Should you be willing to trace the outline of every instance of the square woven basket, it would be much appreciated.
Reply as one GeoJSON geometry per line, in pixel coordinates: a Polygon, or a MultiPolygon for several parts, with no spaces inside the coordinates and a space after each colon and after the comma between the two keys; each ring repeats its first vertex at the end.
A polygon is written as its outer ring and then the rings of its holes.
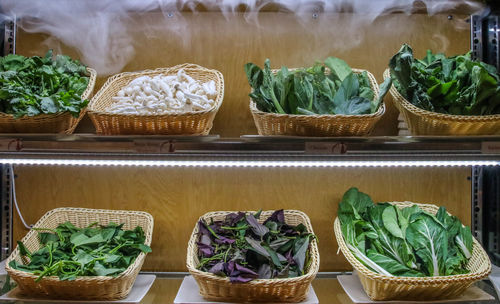
{"type": "MultiPolygon", "coordinates": [[[[393,84],[389,91],[393,99],[395,105],[403,116],[412,135],[454,135],[458,136],[463,135],[500,135],[500,114],[492,115],[452,115],[428,111],[417,107],[405,99],[398,91],[393,84]]],[[[390,70],[386,69],[384,73],[384,78],[390,78],[390,70]]]]}
{"type": "MultiPolygon", "coordinates": [[[[363,287],[368,296],[373,300],[381,301],[394,300],[419,300],[452,299],[457,297],[475,282],[487,277],[491,270],[491,263],[487,254],[475,238],[473,238],[473,250],[471,258],[466,266],[470,273],[457,275],[428,277],[404,277],[388,276],[377,273],[369,269],[358,260],[351,252],[346,245],[341,229],[340,220],[336,217],[334,225],[335,234],[339,247],[346,258],[349,262],[358,272],[359,277],[363,287]]],[[[392,202],[390,203],[400,208],[416,205],[423,210],[432,214],[436,214],[439,208],[437,206],[429,204],[419,204],[408,202],[392,202]]]]}
{"type": "Polygon", "coordinates": [[[98,134],[113,135],[136,134],[190,135],[207,135],[211,130],[215,116],[222,103],[224,94],[224,81],[223,76],[219,71],[205,68],[194,64],[183,64],[168,68],[162,68],[137,72],[128,72],[117,74],[109,78],[103,86],[90,101],[88,113],[95,127],[98,134]],[[116,114],[105,111],[113,102],[112,97],[116,96],[117,92],[137,77],[144,76],[153,76],[161,74],[166,75],[175,75],[180,69],[184,69],[187,74],[197,81],[206,82],[212,80],[215,82],[217,96],[215,100],[215,104],[211,109],[202,111],[195,111],[178,114],[141,115],[129,114],[116,114]]]}
{"type": "MultiPolygon", "coordinates": [[[[19,118],[15,118],[14,115],[0,112],[0,133],[59,133],[72,134],[80,121],[84,116],[86,112],[86,109],[82,109],[78,118],[74,117],[70,112],[62,112],[54,114],[42,114],[34,116],[24,116],[19,118]]],[[[90,99],[95,85],[96,77],[96,70],[87,67],[87,70],[90,75],[88,86],[81,96],[82,100],[90,99]]]]}
{"type": "MultiPolygon", "coordinates": [[[[304,136],[362,136],[369,135],[373,129],[375,125],[385,112],[385,104],[382,102],[377,112],[371,114],[355,115],[343,115],[339,114],[331,115],[308,115],[282,114],[265,112],[258,109],[256,103],[250,98],[250,110],[257,128],[259,135],[281,135],[304,136]]],[[[379,89],[374,77],[370,72],[366,71],[370,82],[371,87],[375,94],[374,99],[378,99],[379,93],[379,89]]],[[[361,73],[365,70],[353,69],[353,73],[361,73]]],[[[329,74],[329,69],[326,69],[325,73],[329,74]]],[[[280,70],[273,70],[274,73],[280,70]]]]}
{"type": "MultiPolygon", "coordinates": [[[[140,253],[134,263],[116,277],[108,276],[84,276],[78,277],[74,280],[61,280],[55,276],[44,277],[41,281],[35,282],[37,276],[28,272],[12,269],[9,265],[10,261],[15,260],[20,263],[27,263],[26,259],[20,256],[19,247],[17,247],[6,260],[6,270],[11,278],[16,282],[22,293],[32,296],[36,296],[55,299],[102,300],[116,300],[125,298],[129,293],[141,268],[145,258],[145,253],[140,253]]],[[[149,246],[151,242],[154,222],[152,217],[149,213],[138,211],[130,211],[72,208],[58,208],[47,212],[32,228],[55,228],[60,224],[68,221],[77,227],[82,228],[96,222],[102,225],[106,225],[112,222],[119,224],[124,223],[123,229],[133,229],[137,226],[142,227],[146,237],[145,244],[149,246]]],[[[32,229],[22,240],[28,250],[32,252],[41,248],[38,238],[38,232],[32,229]]]]}
{"type": "MultiPolygon", "coordinates": [[[[319,269],[319,253],[316,239],[310,243],[309,252],[311,260],[311,264],[303,276],[293,278],[277,279],[258,279],[245,283],[231,283],[229,279],[198,270],[197,266],[199,262],[198,255],[198,249],[196,244],[198,237],[198,224],[196,224],[188,244],[187,257],[187,268],[198,284],[200,293],[204,298],[210,301],[231,302],[301,302],[306,298],[311,283],[315,277],[319,269]]],[[[302,224],[306,226],[308,232],[314,233],[309,218],[305,213],[295,210],[284,210],[285,222],[290,225],[295,225],[302,224]]],[[[218,211],[204,214],[200,219],[211,220],[223,220],[228,214],[236,211],[218,211]]],[[[264,219],[270,216],[274,211],[262,211],[259,222],[262,223],[264,219]]],[[[256,211],[245,211],[253,213],[256,211]]]]}

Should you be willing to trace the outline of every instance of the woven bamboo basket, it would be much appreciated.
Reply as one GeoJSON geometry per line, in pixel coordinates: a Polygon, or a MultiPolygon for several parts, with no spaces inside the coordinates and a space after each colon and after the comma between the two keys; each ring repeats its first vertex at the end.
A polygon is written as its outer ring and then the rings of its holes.
{"type": "MultiPolygon", "coordinates": [[[[37,276],[30,273],[13,269],[9,265],[10,261],[15,260],[20,263],[28,263],[20,254],[18,246],[11,254],[6,262],[6,270],[12,279],[16,282],[22,293],[33,296],[56,299],[101,300],[116,300],[125,298],[130,291],[141,268],[145,258],[145,253],[139,254],[134,263],[116,277],[106,276],[83,276],[71,281],[61,280],[55,276],[44,277],[41,281],[35,282],[37,276]]],[[[69,221],[77,227],[85,227],[95,222],[105,225],[111,222],[120,224],[124,223],[123,229],[133,229],[137,226],[142,227],[146,237],[145,244],[149,246],[151,244],[153,228],[153,218],[149,213],[136,211],[107,210],[75,208],[57,208],[48,212],[35,224],[33,228],[56,228],[59,224],[69,221]]],[[[31,252],[41,249],[38,238],[38,232],[33,229],[21,240],[31,252]]]]}
{"type": "MultiPolygon", "coordinates": [[[[196,280],[199,287],[200,294],[206,299],[210,301],[231,302],[301,302],[306,298],[311,283],[317,274],[319,267],[319,253],[316,240],[312,241],[309,248],[311,262],[309,267],[303,276],[293,278],[277,279],[258,279],[245,283],[231,283],[229,278],[225,278],[206,272],[201,271],[196,268],[199,262],[198,257],[198,251],[196,243],[198,238],[198,225],[196,224],[188,244],[187,255],[187,268],[196,280]]],[[[286,224],[297,225],[301,223],[306,226],[308,232],[314,233],[309,218],[305,213],[295,210],[284,210],[286,224]]],[[[220,220],[224,219],[226,215],[233,212],[227,211],[218,211],[204,214],[200,219],[210,220],[208,219],[220,220]]],[[[263,211],[260,218],[264,219],[270,216],[273,211],[263,211]]]]}
{"type": "Polygon", "coordinates": [[[112,135],[129,134],[154,134],[177,135],[207,135],[211,130],[215,116],[222,103],[224,94],[224,83],[223,76],[219,71],[205,68],[194,64],[183,64],[168,68],[162,68],[137,72],[128,72],[117,74],[109,78],[103,86],[90,101],[88,113],[95,127],[98,134],[112,135]],[[212,80],[216,83],[217,95],[214,106],[211,110],[187,112],[180,114],[140,115],[118,114],[106,112],[106,110],[113,102],[111,97],[116,96],[117,92],[135,78],[142,76],[154,76],[160,74],[169,75],[176,74],[181,68],[195,80],[205,82],[212,80]]]}
{"type": "MultiPolygon", "coordinates": [[[[304,136],[360,136],[369,135],[373,129],[377,121],[381,118],[385,111],[385,106],[383,101],[377,112],[371,114],[357,115],[302,115],[286,114],[270,113],[259,110],[255,102],[250,98],[250,110],[257,128],[259,135],[281,135],[304,136]]],[[[367,71],[370,84],[375,94],[375,100],[379,95],[379,88],[373,75],[367,71]]],[[[353,72],[360,73],[365,70],[353,69],[353,72]]],[[[279,70],[272,70],[275,73],[279,70]]],[[[326,73],[329,73],[328,68],[326,73]]]]}
{"type": "MultiPolygon", "coordinates": [[[[363,287],[368,296],[373,300],[423,300],[446,299],[454,299],[464,292],[467,288],[477,281],[487,277],[491,270],[491,263],[487,254],[475,238],[473,241],[473,249],[472,256],[467,265],[468,274],[430,277],[392,277],[379,274],[369,269],[364,265],[351,253],[346,244],[343,235],[341,231],[340,220],[336,217],[334,225],[335,234],[339,247],[346,258],[357,271],[363,287]]],[[[392,202],[392,204],[400,208],[416,205],[423,210],[435,215],[439,209],[437,206],[429,204],[417,204],[409,202],[392,202]]]]}
{"type": "MultiPolygon", "coordinates": [[[[500,135],[500,114],[478,116],[480,115],[452,115],[428,111],[417,107],[405,99],[398,91],[393,84],[390,89],[390,93],[393,99],[395,105],[403,116],[412,135],[453,135],[457,136],[464,135],[500,135]]],[[[390,71],[388,68],[384,73],[384,78],[390,77],[390,71]]]]}
{"type": "MultiPolygon", "coordinates": [[[[12,114],[0,113],[0,133],[59,133],[72,134],[80,121],[84,116],[86,112],[86,109],[82,109],[78,118],[75,117],[68,112],[62,112],[54,114],[42,114],[34,116],[24,116],[16,119],[12,114]]],[[[90,73],[88,86],[81,96],[82,100],[89,99],[92,95],[96,79],[96,70],[87,67],[87,71],[90,73]]]]}

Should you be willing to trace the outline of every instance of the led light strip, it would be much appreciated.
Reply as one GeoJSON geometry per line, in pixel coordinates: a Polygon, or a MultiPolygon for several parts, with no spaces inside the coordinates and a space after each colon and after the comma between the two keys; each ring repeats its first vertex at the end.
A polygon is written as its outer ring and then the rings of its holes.
{"type": "Polygon", "coordinates": [[[23,165],[57,165],[80,166],[134,166],[157,167],[436,167],[478,166],[500,166],[500,161],[462,161],[458,160],[454,161],[443,161],[439,160],[431,161],[390,161],[386,160],[374,161],[342,161],[336,160],[314,161],[306,161],[302,160],[294,161],[283,161],[265,160],[261,161],[245,160],[238,161],[226,160],[146,160],[91,160],[69,159],[0,159],[0,163],[4,164],[23,165]]]}

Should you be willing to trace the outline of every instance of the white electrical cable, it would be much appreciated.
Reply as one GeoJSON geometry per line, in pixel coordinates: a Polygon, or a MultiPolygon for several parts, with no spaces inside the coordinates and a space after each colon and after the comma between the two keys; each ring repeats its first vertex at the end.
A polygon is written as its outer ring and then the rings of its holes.
{"type": "Polygon", "coordinates": [[[33,225],[28,225],[24,219],[21,212],[20,211],[17,201],[15,185],[15,177],[13,165],[11,164],[9,167],[11,179],[11,190],[13,202],[20,219],[26,229],[30,230],[31,229],[33,225]]]}

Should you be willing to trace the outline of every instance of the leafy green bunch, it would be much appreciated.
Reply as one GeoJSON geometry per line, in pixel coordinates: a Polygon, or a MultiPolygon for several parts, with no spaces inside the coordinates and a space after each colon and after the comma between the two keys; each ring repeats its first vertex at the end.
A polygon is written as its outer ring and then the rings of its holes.
{"type": "Polygon", "coordinates": [[[457,217],[449,215],[444,208],[440,207],[436,215],[425,212],[417,206],[406,207],[401,209],[388,203],[381,203],[375,204],[367,194],[360,192],[355,188],[351,188],[345,193],[339,206],[338,214],[341,224],[341,229],[348,248],[359,261],[375,272],[389,276],[421,277],[426,276],[443,276],[468,273],[466,266],[472,254],[473,241],[470,229],[462,224],[457,217]]]}
{"type": "Polygon", "coordinates": [[[246,63],[245,70],[249,83],[253,90],[249,95],[256,103],[258,108],[263,111],[272,113],[309,115],[320,114],[335,114],[356,115],[373,113],[377,111],[389,85],[386,81],[384,91],[379,98],[375,99],[375,95],[372,89],[366,72],[354,73],[347,63],[339,58],[330,57],[325,60],[324,64],[318,63],[310,68],[290,70],[286,67],[282,67],[276,74],[271,71],[269,59],[265,60],[264,70],[252,63],[246,63]]]}
{"type": "Polygon", "coordinates": [[[418,107],[429,111],[457,115],[491,115],[500,113],[500,77],[495,67],[486,63],[473,61],[470,52],[464,55],[447,57],[443,54],[434,54],[429,50],[422,60],[413,58],[413,51],[409,45],[404,44],[397,54],[392,57],[389,64],[392,79],[397,89],[409,102],[418,107]]]}
{"type": "Polygon", "coordinates": [[[81,96],[88,86],[89,79],[86,67],[76,60],[72,60],[69,56],[58,55],[53,59],[52,49],[43,57],[28,57],[12,54],[0,58],[0,112],[12,114],[17,118],[24,116],[33,116],[41,114],[52,114],[62,112],[69,112],[76,117],[80,114],[80,110],[87,105],[88,100],[82,100],[81,96]]]}
{"type": "Polygon", "coordinates": [[[21,256],[29,258],[29,263],[25,265],[14,260],[10,262],[9,266],[15,269],[32,273],[38,275],[37,282],[46,276],[57,276],[62,280],[73,280],[80,276],[115,276],[126,270],[135,260],[141,252],[151,252],[151,248],[144,244],[145,238],[143,229],[139,226],[132,230],[122,230],[123,224],[118,225],[114,223],[104,226],[97,226],[97,222],[85,228],[78,228],[69,222],[65,222],[54,229],[37,228],[41,249],[31,253],[22,242],[18,241],[19,248],[21,256]]]}

